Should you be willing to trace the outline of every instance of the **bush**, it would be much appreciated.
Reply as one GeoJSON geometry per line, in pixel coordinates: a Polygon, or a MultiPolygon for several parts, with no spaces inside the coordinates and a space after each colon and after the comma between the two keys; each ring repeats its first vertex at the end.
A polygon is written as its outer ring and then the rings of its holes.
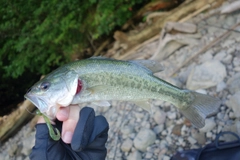
{"type": "Polygon", "coordinates": [[[0,17],[0,60],[0,72],[3,77],[11,77],[16,78],[23,74],[26,71],[38,74],[45,74],[50,71],[52,67],[55,67],[67,62],[70,61],[70,55],[74,52],[74,48],[82,49],[89,45],[89,39],[93,40],[105,35],[112,33],[113,29],[124,24],[132,15],[133,11],[128,10],[138,4],[143,2],[143,0],[99,0],[101,1],[93,0],[86,1],[74,0],[59,1],[53,0],[50,1],[46,0],[39,1],[33,0],[1,0],[0,17]]]}

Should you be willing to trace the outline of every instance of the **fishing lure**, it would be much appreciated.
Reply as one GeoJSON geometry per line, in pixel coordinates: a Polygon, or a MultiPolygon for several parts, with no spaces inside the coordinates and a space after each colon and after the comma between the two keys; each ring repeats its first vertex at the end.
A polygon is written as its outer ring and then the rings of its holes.
{"type": "Polygon", "coordinates": [[[43,114],[38,110],[36,112],[37,115],[42,116],[43,116],[44,119],[47,125],[49,132],[50,137],[54,140],[57,141],[60,139],[61,135],[60,136],[60,131],[56,128],[55,128],[52,126],[50,121],[48,117],[43,114]]]}

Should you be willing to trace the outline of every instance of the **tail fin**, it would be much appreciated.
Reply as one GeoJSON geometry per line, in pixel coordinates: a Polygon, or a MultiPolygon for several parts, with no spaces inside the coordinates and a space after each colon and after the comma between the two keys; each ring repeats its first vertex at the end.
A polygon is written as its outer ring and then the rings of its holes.
{"type": "Polygon", "coordinates": [[[221,103],[221,101],[217,98],[199,93],[191,91],[189,92],[193,95],[194,99],[190,105],[190,106],[185,109],[180,109],[181,113],[192,122],[193,125],[199,128],[200,128],[204,127],[205,123],[205,118],[214,114],[216,114],[221,103]]]}

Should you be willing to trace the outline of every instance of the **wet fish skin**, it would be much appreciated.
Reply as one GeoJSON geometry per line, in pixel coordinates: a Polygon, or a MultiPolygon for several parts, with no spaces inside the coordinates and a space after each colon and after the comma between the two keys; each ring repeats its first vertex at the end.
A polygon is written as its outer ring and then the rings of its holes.
{"type": "Polygon", "coordinates": [[[67,106],[71,104],[78,104],[86,102],[94,102],[100,105],[103,104],[110,100],[131,101],[139,105],[146,110],[151,110],[150,106],[146,102],[150,99],[157,99],[170,102],[176,106],[183,114],[187,118],[197,127],[200,128],[204,126],[206,117],[217,112],[220,105],[220,100],[216,98],[198,93],[188,90],[183,90],[154,76],[153,73],[162,69],[153,61],[122,61],[104,58],[89,58],[91,59],[82,60],[69,63],[59,68],[48,75],[43,79],[32,87],[31,91],[24,96],[31,101],[39,108],[41,112],[45,113],[50,116],[54,116],[57,109],[61,106],[67,106]],[[50,85],[48,89],[44,91],[40,90],[42,83],[49,83],[50,85]],[[81,90],[78,94],[76,91],[80,81],[81,85],[81,90]]]}

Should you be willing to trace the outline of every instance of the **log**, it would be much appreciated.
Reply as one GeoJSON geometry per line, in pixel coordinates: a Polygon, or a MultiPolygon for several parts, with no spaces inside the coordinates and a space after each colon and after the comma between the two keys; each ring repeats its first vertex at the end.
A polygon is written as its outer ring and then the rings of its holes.
{"type": "Polygon", "coordinates": [[[36,109],[36,108],[30,101],[26,100],[17,108],[17,109],[10,114],[1,118],[0,121],[0,140],[1,144],[3,142],[12,136],[17,133],[17,131],[34,117],[34,114],[30,114],[33,113],[36,109]]]}
{"type": "MultiPolygon", "coordinates": [[[[191,18],[197,14],[192,15],[192,13],[196,13],[198,14],[204,10],[202,9],[209,9],[210,4],[211,8],[216,7],[222,4],[222,3],[227,0],[221,0],[217,1],[213,0],[196,0],[194,1],[186,1],[176,8],[168,12],[168,14],[164,17],[162,17],[155,22],[155,23],[150,26],[146,27],[145,29],[138,33],[130,35],[127,35],[126,33],[119,31],[118,30],[114,36],[115,39],[121,43],[119,44],[127,44],[128,48],[124,51],[126,52],[130,51],[133,48],[139,44],[140,44],[154,36],[159,35],[160,32],[165,23],[170,21],[175,22],[181,21],[186,21],[186,17],[191,18]]],[[[124,54],[120,56],[119,55],[113,56],[113,58],[120,59],[124,58],[125,60],[127,56],[124,56],[124,54]]]]}

